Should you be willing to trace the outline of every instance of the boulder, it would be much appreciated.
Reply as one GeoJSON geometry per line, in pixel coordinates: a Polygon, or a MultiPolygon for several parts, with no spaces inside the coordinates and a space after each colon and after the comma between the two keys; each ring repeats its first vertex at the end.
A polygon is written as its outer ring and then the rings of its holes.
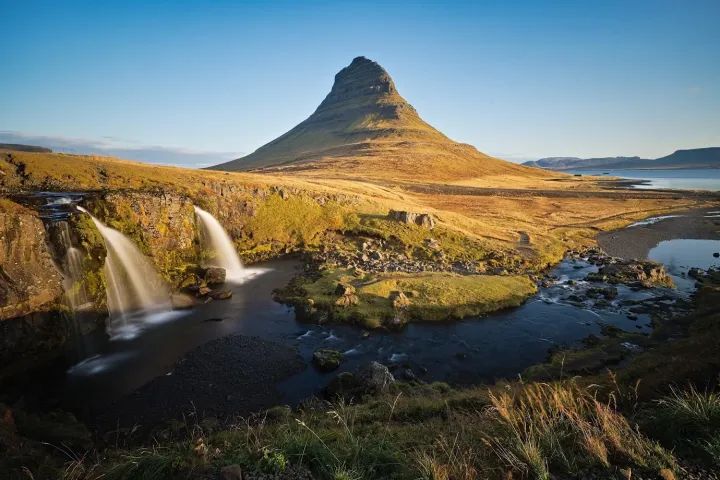
{"type": "Polygon", "coordinates": [[[377,362],[374,361],[369,364],[358,371],[357,376],[358,386],[363,392],[368,394],[383,393],[388,390],[389,386],[395,382],[395,379],[387,367],[377,362]]]}
{"type": "Polygon", "coordinates": [[[394,220],[402,223],[413,224],[429,229],[433,229],[435,226],[435,220],[433,216],[429,214],[422,214],[405,211],[390,210],[389,217],[394,220]]]}
{"type": "Polygon", "coordinates": [[[205,282],[209,285],[214,285],[221,284],[225,283],[226,277],[226,269],[219,267],[209,267],[205,272],[205,277],[204,275],[205,282]]]}
{"type": "Polygon", "coordinates": [[[340,352],[336,350],[326,349],[321,349],[313,352],[313,363],[321,372],[328,372],[338,369],[345,356],[340,352]]]}

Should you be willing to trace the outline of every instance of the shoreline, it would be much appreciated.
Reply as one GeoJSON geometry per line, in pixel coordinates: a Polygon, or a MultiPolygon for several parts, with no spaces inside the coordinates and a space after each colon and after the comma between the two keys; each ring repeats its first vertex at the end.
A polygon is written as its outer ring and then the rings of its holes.
{"type": "Polygon", "coordinates": [[[710,207],[699,209],[695,209],[684,212],[673,213],[676,217],[664,219],[651,224],[632,227],[628,226],[618,230],[599,233],[596,237],[599,246],[609,255],[626,259],[646,260],[651,249],[663,241],[681,239],[720,240],[720,217],[714,218],[707,217],[711,212],[720,211],[720,207],[710,207]]]}

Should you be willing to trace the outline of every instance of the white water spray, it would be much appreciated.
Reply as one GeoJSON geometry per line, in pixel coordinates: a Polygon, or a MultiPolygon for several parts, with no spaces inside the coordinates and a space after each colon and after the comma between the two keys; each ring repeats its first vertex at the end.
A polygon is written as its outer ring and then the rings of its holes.
{"type": "Polygon", "coordinates": [[[144,321],[143,317],[138,317],[134,314],[155,310],[171,309],[170,292],[167,286],[151,263],[139,250],[130,239],[118,231],[106,226],[83,208],[78,206],[79,210],[88,214],[96,225],[104,240],[107,252],[104,268],[104,272],[107,284],[107,300],[111,323],[110,328],[126,325],[130,316],[139,320],[144,321]]]}
{"type": "Polygon", "coordinates": [[[226,280],[238,282],[242,280],[247,276],[247,272],[245,272],[231,239],[221,225],[210,213],[195,206],[194,208],[202,230],[202,236],[203,246],[214,251],[217,256],[210,261],[212,265],[224,268],[226,271],[226,280]]]}
{"type": "Polygon", "coordinates": [[[81,251],[73,245],[69,229],[67,222],[63,221],[58,223],[58,227],[60,231],[60,239],[65,249],[65,258],[62,267],[64,275],[63,285],[69,305],[74,311],[86,305],[88,301],[86,291],[84,287],[78,283],[83,277],[83,255],[81,251]]]}

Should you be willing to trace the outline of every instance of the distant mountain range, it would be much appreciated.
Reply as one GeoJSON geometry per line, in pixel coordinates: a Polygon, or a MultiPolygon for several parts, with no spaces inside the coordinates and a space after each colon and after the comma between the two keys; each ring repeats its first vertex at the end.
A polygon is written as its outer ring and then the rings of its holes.
{"type": "Polygon", "coordinates": [[[28,152],[43,153],[53,153],[52,149],[39,146],[28,145],[18,144],[0,143],[0,150],[7,150],[28,152]]]}
{"type": "Polygon", "coordinates": [[[523,165],[558,171],[567,170],[593,170],[606,168],[615,170],[620,169],[669,169],[692,168],[720,168],[720,146],[686,150],[678,150],[670,155],[656,159],[645,159],[638,157],[610,157],[581,159],[576,157],[549,157],[523,163],[523,165]]]}

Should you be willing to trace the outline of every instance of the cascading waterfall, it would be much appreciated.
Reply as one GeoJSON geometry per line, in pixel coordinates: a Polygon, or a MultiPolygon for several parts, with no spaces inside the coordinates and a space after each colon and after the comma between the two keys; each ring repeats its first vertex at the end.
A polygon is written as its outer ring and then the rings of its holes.
{"type": "Polygon", "coordinates": [[[60,235],[60,240],[65,250],[65,256],[62,267],[64,275],[63,287],[70,307],[74,310],[78,310],[88,303],[87,293],[83,285],[79,283],[83,275],[83,255],[81,251],[73,245],[68,225],[66,221],[62,221],[57,224],[60,235]]]}
{"type": "Polygon", "coordinates": [[[195,212],[200,224],[201,228],[203,247],[213,250],[216,255],[210,262],[213,266],[223,267],[226,271],[226,280],[238,282],[243,280],[247,275],[239,258],[231,239],[220,224],[210,213],[195,206],[195,212]]]}
{"type": "Polygon", "coordinates": [[[80,206],[76,208],[89,214],[103,238],[106,246],[107,254],[104,267],[104,272],[107,284],[107,300],[111,323],[110,328],[127,325],[128,321],[144,321],[143,312],[171,309],[170,294],[169,289],[149,260],[143,255],[130,239],[118,231],[105,225],[80,206]]]}

